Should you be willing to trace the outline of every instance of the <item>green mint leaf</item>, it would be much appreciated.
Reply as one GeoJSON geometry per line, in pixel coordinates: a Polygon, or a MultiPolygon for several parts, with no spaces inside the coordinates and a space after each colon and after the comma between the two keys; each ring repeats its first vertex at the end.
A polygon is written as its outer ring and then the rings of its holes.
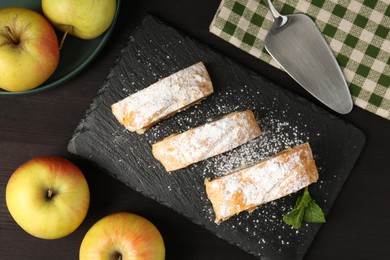
{"type": "Polygon", "coordinates": [[[310,204],[305,208],[304,216],[304,220],[305,222],[318,223],[322,223],[326,222],[323,211],[322,210],[314,200],[312,200],[308,203],[310,204]]]}
{"type": "Polygon", "coordinates": [[[314,200],[311,196],[309,192],[308,187],[306,187],[302,195],[298,197],[294,207],[290,212],[283,216],[283,221],[287,224],[292,226],[296,229],[299,229],[301,227],[302,221],[314,223],[324,223],[325,219],[324,214],[322,210],[314,200]]]}
{"type": "Polygon", "coordinates": [[[298,197],[297,202],[295,206],[296,207],[301,207],[306,208],[309,204],[312,199],[308,190],[308,188],[307,186],[304,190],[304,191],[303,195],[299,198],[298,197]]]}
{"type": "Polygon", "coordinates": [[[300,207],[296,208],[295,208],[291,211],[290,212],[283,216],[283,221],[287,224],[292,226],[296,229],[298,229],[301,227],[302,221],[304,217],[304,212],[305,212],[304,208],[300,207]]]}
{"type": "Polygon", "coordinates": [[[304,192],[301,196],[298,197],[294,207],[290,212],[283,216],[283,221],[287,224],[292,226],[296,229],[300,229],[303,219],[304,219],[305,209],[309,203],[311,198],[308,192],[306,192],[306,188],[304,192]]]}

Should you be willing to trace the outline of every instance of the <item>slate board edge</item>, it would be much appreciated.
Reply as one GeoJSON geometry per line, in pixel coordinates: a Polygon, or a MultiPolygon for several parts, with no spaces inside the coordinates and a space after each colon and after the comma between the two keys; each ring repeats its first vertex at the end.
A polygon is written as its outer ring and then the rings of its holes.
{"type": "MultiPolygon", "coordinates": [[[[82,128],[83,123],[87,117],[95,108],[94,101],[93,101],[90,107],[87,111],[84,118],[80,122],[76,129],[74,134],[68,145],[68,151],[77,155],[77,149],[74,144],[75,139],[84,132],[82,128]]],[[[97,99],[105,90],[106,82],[111,78],[112,74],[111,72],[120,60],[121,56],[120,54],[118,58],[114,63],[107,76],[105,81],[102,86],[99,90],[95,99],[97,99]]],[[[347,122],[339,119],[335,116],[307,101],[307,103],[312,104],[315,109],[320,113],[324,113],[329,114],[335,119],[339,120],[347,125],[351,126],[365,138],[363,132],[359,129],[347,122]]],[[[147,22],[151,19],[167,25],[169,25],[159,19],[149,15],[145,18],[142,21],[134,30],[131,35],[142,29],[142,25],[147,22]]],[[[135,187],[131,187],[146,196],[152,198],[157,201],[161,204],[177,212],[176,210],[168,205],[157,197],[144,194],[143,191],[139,190],[135,187]]],[[[249,249],[242,245],[233,243],[220,236],[214,232],[212,232],[223,239],[234,245],[244,249],[250,253],[259,256],[253,252],[249,249]]],[[[298,96],[294,93],[288,90],[284,89],[286,93],[290,96],[292,96],[296,99],[300,99],[307,100],[302,97],[298,96]]],[[[107,173],[120,181],[122,181],[107,170],[96,162],[94,162],[97,166],[107,173]]],[[[193,222],[202,226],[208,229],[203,223],[199,223],[196,219],[184,215],[179,212],[183,216],[189,219],[193,222]]],[[[232,61],[231,57],[227,57],[211,47],[206,44],[201,43],[211,49],[215,52],[224,56],[227,60],[232,61]]],[[[250,71],[251,75],[259,75],[259,74],[245,67],[236,61],[235,63],[239,66],[246,69],[248,71],[250,71]]],[[[338,191],[334,195],[333,201],[335,200],[349,175],[349,173],[345,179],[343,184],[338,191]]],[[[128,40],[123,48],[122,47],[121,53],[130,44],[130,40],[128,40]]],[[[309,242],[307,247],[304,251],[302,257],[303,257],[306,252],[312,241],[309,242]]],[[[187,37],[193,40],[193,37],[190,37],[184,34],[186,38],[187,37]]],[[[174,28],[181,34],[183,34],[183,32],[174,28]]],[[[272,84],[280,88],[281,87],[271,82],[270,83],[272,84]]],[[[265,77],[264,80],[269,81],[265,77]]],[[[200,41],[195,39],[195,41],[200,42],[200,41]]],[[[318,228],[319,229],[321,225],[319,225],[318,228]]],[[[313,240],[315,236],[313,236],[312,239],[313,240]]],[[[130,35],[129,39],[132,37],[130,35]]],[[[316,233],[319,231],[317,229],[316,233]]],[[[88,158],[84,158],[88,160],[88,158]]]]}

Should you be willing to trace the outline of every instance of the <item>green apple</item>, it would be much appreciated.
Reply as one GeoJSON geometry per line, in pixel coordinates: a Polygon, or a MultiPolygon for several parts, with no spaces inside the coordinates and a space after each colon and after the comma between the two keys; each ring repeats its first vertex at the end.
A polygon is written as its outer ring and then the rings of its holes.
{"type": "Polygon", "coordinates": [[[6,204],[11,215],[18,224],[28,233],[39,238],[48,239],[54,239],[63,237],[73,232],[81,224],[85,217],[89,208],[90,196],[88,184],[81,170],[75,165],[66,159],[57,157],[38,157],[28,161],[19,167],[11,176],[6,187],[6,204]]]}
{"type": "Polygon", "coordinates": [[[44,82],[53,74],[57,67],[59,62],[59,57],[58,40],[53,28],[47,19],[38,13],[34,11],[19,7],[0,8],[0,88],[9,91],[14,91],[16,92],[29,90],[37,87],[44,82]]]}
{"type": "Polygon", "coordinates": [[[116,7],[116,0],[42,0],[42,8],[45,15],[54,25],[56,27],[62,31],[83,39],[92,39],[98,37],[108,29],[112,22],[115,15],[116,7]]]}
{"type": "Polygon", "coordinates": [[[86,234],[81,244],[79,259],[82,260],[155,260],[165,259],[165,247],[163,239],[157,228],[148,220],[138,215],[124,212],[119,212],[104,217],[93,225],[86,234]]]}

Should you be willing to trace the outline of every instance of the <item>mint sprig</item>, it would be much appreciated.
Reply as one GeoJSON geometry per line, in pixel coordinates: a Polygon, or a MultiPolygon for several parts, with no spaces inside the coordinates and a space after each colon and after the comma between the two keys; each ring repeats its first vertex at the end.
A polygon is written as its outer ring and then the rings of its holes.
{"type": "Polygon", "coordinates": [[[302,195],[298,197],[294,207],[290,212],[283,216],[283,221],[287,224],[292,226],[293,228],[298,229],[301,227],[303,221],[313,223],[322,223],[326,222],[323,211],[322,210],[311,196],[309,192],[308,187],[306,187],[302,195]]]}

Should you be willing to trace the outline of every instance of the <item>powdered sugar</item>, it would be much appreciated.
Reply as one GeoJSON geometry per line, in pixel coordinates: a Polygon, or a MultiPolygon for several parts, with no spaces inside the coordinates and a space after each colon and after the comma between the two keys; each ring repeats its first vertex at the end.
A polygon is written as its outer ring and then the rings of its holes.
{"type": "Polygon", "coordinates": [[[170,171],[182,168],[199,161],[203,160],[232,149],[258,136],[261,132],[257,124],[251,111],[247,110],[242,112],[235,112],[214,121],[192,129],[186,132],[173,136],[171,136],[153,145],[153,153],[156,158],[161,161],[167,170],[170,171]]]}
{"type": "Polygon", "coordinates": [[[288,150],[280,154],[265,161],[216,179],[206,182],[206,188],[208,196],[212,203],[216,216],[216,221],[227,218],[244,210],[248,210],[254,207],[279,198],[297,191],[317,180],[318,176],[317,170],[314,163],[309,145],[307,143],[288,150]]]}
{"type": "Polygon", "coordinates": [[[263,131],[263,134],[259,137],[245,144],[230,152],[209,160],[207,161],[203,171],[204,176],[216,176],[216,177],[224,175],[240,167],[251,164],[269,157],[287,148],[304,143],[307,139],[305,132],[292,125],[288,122],[275,118],[272,113],[266,117],[259,120],[263,131]]]}
{"type": "Polygon", "coordinates": [[[207,96],[213,92],[212,84],[203,63],[199,63],[177,72],[151,85],[112,105],[112,111],[116,118],[130,131],[136,131],[142,134],[145,128],[169,115],[178,111],[207,96]]]}

